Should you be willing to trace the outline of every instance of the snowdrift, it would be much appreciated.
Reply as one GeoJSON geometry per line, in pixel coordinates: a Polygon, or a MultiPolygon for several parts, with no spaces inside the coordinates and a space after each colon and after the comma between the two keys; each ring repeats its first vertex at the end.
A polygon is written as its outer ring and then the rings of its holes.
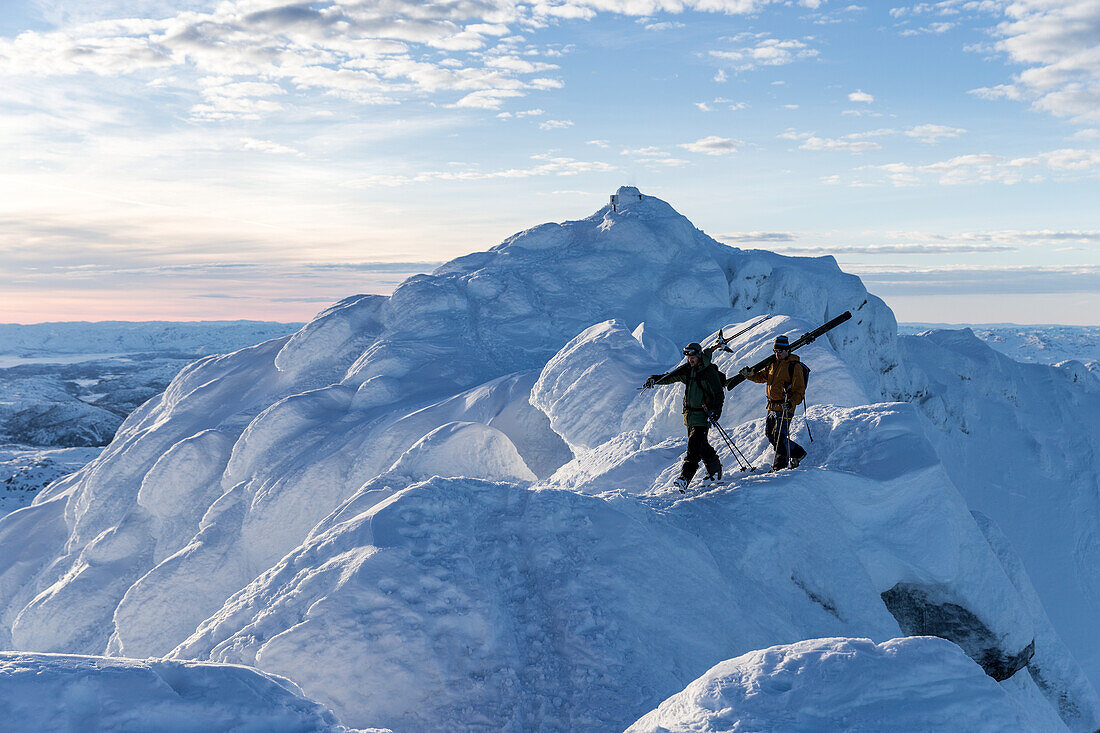
{"type": "Polygon", "coordinates": [[[629,728],[626,733],[731,733],[735,731],[783,731],[789,733],[814,733],[825,730],[899,730],[915,732],[954,730],[982,733],[1044,729],[1056,721],[1032,721],[1027,711],[951,643],[930,637],[912,637],[875,644],[865,639],[821,639],[768,648],[720,663],[629,728]]]}
{"type": "MultiPolygon", "coordinates": [[[[951,640],[1026,719],[1051,730],[1094,730],[1100,723],[1100,703],[1073,656],[1086,642],[1064,646],[1013,548],[1015,536],[999,534],[991,511],[976,519],[951,480],[962,460],[940,444],[960,416],[935,402],[937,373],[898,341],[891,311],[830,258],[791,258],[722,246],[658,199],[620,188],[621,205],[579,221],[543,225],[405,282],[391,297],[355,296],[332,306],[295,335],[195,363],[122,425],[113,443],[91,465],[45,489],[33,505],[0,520],[0,645],[24,650],[242,663],[290,678],[349,725],[400,729],[621,730],[721,661],[759,649],[821,637],[869,638],[878,644],[903,635],[937,635],[951,640]],[[716,362],[727,373],[764,356],[776,334],[798,335],[849,308],[854,319],[799,352],[814,369],[807,409],[794,426],[815,432],[810,457],[797,472],[736,474],[726,487],[682,496],[670,488],[685,446],[678,389],[635,390],[647,375],[674,366],[680,343],[740,327],[765,312],[776,316],[735,340],[716,362]]],[[[769,463],[759,387],[745,384],[728,394],[722,420],[755,467],[769,463]]]]}
{"type": "Polygon", "coordinates": [[[5,729],[14,733],[36,731],[95,731],[102,733],[149,731],[262,731],[272,733],[348,733],[328,710],[304,697],[291,681],[243,667],[194,662],[120,660],[101,657],[11,652],[0,652],[0,715],[5,729]]]}

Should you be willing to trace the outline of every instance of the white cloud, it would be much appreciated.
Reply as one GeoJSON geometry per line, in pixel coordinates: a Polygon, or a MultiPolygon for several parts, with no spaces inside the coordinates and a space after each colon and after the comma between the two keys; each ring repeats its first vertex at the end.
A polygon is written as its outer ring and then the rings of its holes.
{"type": "Polygon", "coordinates": [[[653,165],[659,165],[673,167],[686,165],[688,161],[674,157],[668,152],[655,146],[650,146],[636,149],[625,149],[620,152],[621,155],[628,156],[641,163],[653,165]]]}
{"type": "Polygon", "coordinates": [[[244,150],[253,150],[275,154],[302,155],[299,151],[293,148],[271,141],[262,140],[251,138],[245,138],[241,140],[244,150]]]}
{"type": "Polygon", "coordinates": [[[698,102],[694,105],[702,111],[707,112],[712,111],[706,102],[698,102]]]}
{"type": "Polygon", "coordinates": [[[521,118],[535,116],[541,116],[545,114],[544,110],[537,108],[524,110],[513,112],[503,112],[496,114],[497,117],[502,119],[521,118]]]}
{"type": "Polygon", "coordinates": [[[736,152],[738,148],[745,144],[741,141],[717,136],[708,136],[691,143],[680,144],[679,147],[695,153],[701,153],[709,155],[724,155],[736,152]]]}
{"type": "Polygon", "coordinates": [[[823,138],[812,136],[804,140],[799,149],[814,151],[838,151],[859,152],[876,149],[881,149],[881,145],[872,141],[823,138]]]}
{"type": "Polygon", "coordinates": [[[559,120],[551,119],[539,123],[539,128],[543,130],[563,129],[571,127],[575,124],[570,120],[559,120]]]}
{"type": "Polygon", "coordinates": [[[819,54],[818,50],[810,47],[807,43],[794,39],[782,40],[774,38],[758,39],[757,44],[733,50],[713,50],[709,52],[711,57],[728,62],[738,71],[746,71],[762,66],[778,66],[790,64],[798,60],[814,58],[819,54]]]}
{"type": "Polygon", "coordinates": [[[727,81],[727,75],[723,69],[719,69],[715,74],[713,80],[719,83],[723,83],[727,81]]]}
{"type": "Polygon", "coordinates": [[[594,145],[601,148],[607,148],[610,144],[608,140],[598,139],[591,140],[585,142],[587,143],[585,144],[594,145]]]}
{"type": "Polygon", "coordinates": [[[848,94],[848,100],[853,102],[864,103],[874,103],[874,98],[872,95],[861,90],[856,91],[848,94]]]}
{"type": "Polygon", "coordinates": [[[1095,174],[1100,171],[1100,150],[1059,149],[1042,153],[1029,157],[1011,159],[993,154],[969,154],[930,164],[920,165],[897,163],[864,167],[859,170],[874,170],[884,173],[887,181],[896,186],[910,186],[919,184],[930,178],[936,179],[940,185],[953,185],[991,183],[1014,184],[1043,181],[1049,178],[1060,179],[1070,178],[1082,174],[1095,174]]]}
{"type": "Polygon", "coordinates": [[[1002,8],[1005,18],[994,31],[999,40],[994,47],[1014,64],[1027,67],[1013,78],[1012,83],[973,90],[973,94],[986,98],[1024,99],[1031,102],[1032,107],[1080,122],[1100,120],[1100,4],[1093,0],[1016,0],[1002,8]]]}
{"type": "Polygon", "coordinates": [[[550,154],[538,154],[530,157],[538,164],[524,168],[514,168],[485,171],[478,168],[469,168],[447,171],[426,171],[407,175],[403,174],[376,174],[349,181],[344,185],[354,188],[375,187],[395,187],[434,181],[473,181],[493,179],[520,179],[546,175],[567,176],[590,172],[606,172],[616,170],[615,166],[599,161],[580,161],[572,158],[550,154]]]}
{"type": "Polygon", "coordinates": [[[904,134],[907,136],[929,144],[936,144],[940,139],[949,138],[956,138],[967,132],[965,129],[933,124],[926,124],[916,126],[905,131],[904,134]]]}

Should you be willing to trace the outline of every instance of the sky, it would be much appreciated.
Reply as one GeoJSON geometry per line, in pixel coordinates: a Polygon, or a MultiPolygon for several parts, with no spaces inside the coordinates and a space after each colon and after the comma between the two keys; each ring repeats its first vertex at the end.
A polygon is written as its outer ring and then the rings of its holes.
{"type": "Polygon", "coordinates": [[[317,2],[161,0],[0,0],[0,322],[237,319],[305,321],[329,303],[357,292],[386,293],[407,277],[546,221],[580,219],[599,209],[621,184],[661,197],[719,242],[795,255],[832,255],[893,308],[899,321],[1100,324],[1100,2],[1093,0],[870,2],[735,0],[321,0],[317,2]]]}

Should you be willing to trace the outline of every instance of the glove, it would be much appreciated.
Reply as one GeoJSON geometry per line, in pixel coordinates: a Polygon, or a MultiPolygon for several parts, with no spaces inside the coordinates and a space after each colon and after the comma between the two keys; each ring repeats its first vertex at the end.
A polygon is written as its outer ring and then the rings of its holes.
{"type": "Polygon", "coordinates": [[[707,409],[706,413],[709,420],[716,422],[720,419],[721,410],[713,410],[707,409]]]}
{"type": "Polygon", "coordinates": [[[746,379],[750,378],[754,373],[751,367],[747,366],[742,368],[739,372],[740,376],[746,379]]]}
{"type": "Polygon", "coordinates": [[[644,384],[644,388],[652,388],[655,384],[657,379],[660,375],[651,375],[644,384]]]}
{"type": "Polygon", "coordinates": [[[791,412],[792,410],[792,403],[788,401],[782,404],[783,410],[786,412],[791,412]]]}

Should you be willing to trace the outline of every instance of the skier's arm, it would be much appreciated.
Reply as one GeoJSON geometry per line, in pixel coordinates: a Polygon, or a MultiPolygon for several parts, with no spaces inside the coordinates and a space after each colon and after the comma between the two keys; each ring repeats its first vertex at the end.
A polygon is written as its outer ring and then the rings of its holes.
{"type": "Polygon", "coordinates": [[[746,379],[758,383],[766,383],[768,378],[768,369],[766,368],[754,373],[751,367],[746,366],[738,372],[746,379]]]}
{"type": "Polygon", "coordinates": [[[664,376],[657,375],[653,375],[657,377],[653,382],[654,385],[667,385],[679,382],[686,382],[686,372],[682,365],[664,376]]]}

